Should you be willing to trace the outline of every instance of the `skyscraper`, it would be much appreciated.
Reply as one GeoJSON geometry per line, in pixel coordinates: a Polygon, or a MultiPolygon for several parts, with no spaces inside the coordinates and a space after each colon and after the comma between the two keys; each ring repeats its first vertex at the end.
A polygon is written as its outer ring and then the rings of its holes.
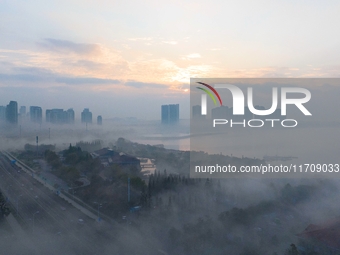
{"type": "Polygon", "coordinates": [[[170,125],[172,123],[177,123],[179,120],[179,104],[170,104],[169,107],[169,121],[170,125]]]}
{"type": "Polygon", "coordinates": [[[92,112],[90,112],[88,108],[85,108],[81,114],[81,122],[84,123],[92,123],[92,112]]]}
{"type": "Polygon", "coordinates": [[[64,123],[64,110],[62,109],[47,109],[46,112],[46,122],[50,122],[56,124],[60,124],[64,123]]]}
{"type": "Polygon", "coordinates": [[[179,104],[171,104],[169,105],[162,105],[161,108],[161,120],[162,124],[173,124],[178,123],[179,119],[179,104]]]}
{"type": "Polygon", "coordinates": [[[100,114],[97,118],[97,123],[98,125],[102,125],[102,117],[100,114]]]}
{"type": "Polygon", "coordinates": [[[46,122],[48,122],[56,124],[63,124],[68,123],[70,124],[74,123],[75,117],[74,110],[71,108],[66,111],[65,111],[62,109],[47,109],[46,112],[46,122]]]}
{"type": "Polygon", "coordinates": [[[74,123],[75,119],[75,114],[73,109],[71,108],[66,111],[67,115],[67,121],[65,122],[72,124],[74,123]]]}
{"type": "Polygon", "coordinates": [[[169,106],[167,105],[162,105],[161,108],[161,120],[162,124],[168,124],[169,118],[169,106]]]}
{"type": "Polygon", "coordinates": [[[10,101],[6,108],[6,118],[7,122],[11,123],[12,124],[17,124],[18,122],[18,105],[16,101],[10,101]]]}
{"type": "Polygon", "coordinates": [[[42,108],[38,106],[30,106],[30,119],[32,122],[41,123],[42,121],[42,108]]]}

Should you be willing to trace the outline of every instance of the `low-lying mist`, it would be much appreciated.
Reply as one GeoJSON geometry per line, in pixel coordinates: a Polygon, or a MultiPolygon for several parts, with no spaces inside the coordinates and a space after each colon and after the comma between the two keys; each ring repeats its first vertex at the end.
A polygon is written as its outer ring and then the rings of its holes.
{"type": "MultiPolygon", "coordinates": [[[[31,227],[18,231],[14,230],[7,217],[0,221],[0,254],[71,254],[179,254],[188,255],[195,254],[280,255],[290,254],[291,244],[297,245],[299,254],[314,254],[302,247],[298,235],[311,224],[321,225],[325,222],[339,219],[340,209],[339,181],[335,179],[267,179],[256,178],[204,179],[190,179],[187,174],[171,163],[171,157],[186,156],[185,151],[180,154],[165,148],[163,154],[155,152],[157,172],[146,178],[144,190],[133,192],[140,196],[130,207],[140,206],[139,211],[128,210],[118,212],[120,216],[111,222],[105,221],[98,222],[94,219],[86,219],[84,223],[70,223],[64,226],[69,232],[57,231],[47,231],[45,226],[39,226],[38,220],[33,235],[31,227]],[[75,226],[74,230],[69,228],[75,226]]],[[[39,139],[39,144],[55,144],[57,152],[81,141],[88,142],[101,139],[103,147],[115,148],[118,137],[124,137],[132,141],[140,139],[151,133],[162,133],[162,128],[154,123],[141,125],[115,123],[105,126],[89,125],[87,131],[85,126],[41,126],[21,127],[21,135],[17,133],[18,129],[4,130],[1,139],[1,149],[11,151],[22,150],[27,143],[35,145],[37,135],[39,139]]],[[[185,133],[185,125],[179,128],[179,132],[185,133]]],[[[126,153],[139,154],[137,149],[126,153]]],[[[327,254],[320,250],[317,254],[327,254]]],[[[15,209],[12,213],[9,217],[13,217],[15,209]]]]}

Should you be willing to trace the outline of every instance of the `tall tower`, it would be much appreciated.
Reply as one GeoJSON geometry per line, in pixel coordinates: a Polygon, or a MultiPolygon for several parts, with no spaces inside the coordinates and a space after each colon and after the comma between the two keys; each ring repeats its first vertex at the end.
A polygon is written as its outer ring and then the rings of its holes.
{"type": "Polygon", "coordinates": [[[16,101],[10,101],[6,108],[6,119],[9,123],[17,125],[18,121],[18,105],[16,101]]]}
{"type": "Polygon", "coordinates": [[[168,105],[162,105],[161,108],[161,120],[162,124],[175,124],[179,122],[179,104],[172,104],[168,105]]]}
{"type": "Polygon", "coordinates": [[[84,123],[92,123],[92,112],[90,112],[88,108],[85,108],[81,114],[81,122],[84,123]]]}
{"type": "Polygon", "coordinates": [[[42,123],[42,108],[37,106],[30,106],[30,119],[32,122],[41,123],[42,123]]]}
{"type": "Polygon", "coordinates": [[[161,120],[162,124],[168,124],[169,122],[169,106],[167,105],[162,105],[161,108],[161,120]]]}
{"type": "Polygon", "coordinates": [[[71,108],[66,111],[67,113],[67,123],[73,124],[75,120],[75,114],[73,109],[71,108]]]}
{"type": "Polygon", "coordinates": [[[169,122],[170,124],[174,124],[179,122],[179,104],[170,104],[169,107],[169,122]]]}
{"type": "Polygon", "coordinates": [[[97,118],[97,123],[98,125],[102,125],[102,117],[100,114],[97,118]]]}

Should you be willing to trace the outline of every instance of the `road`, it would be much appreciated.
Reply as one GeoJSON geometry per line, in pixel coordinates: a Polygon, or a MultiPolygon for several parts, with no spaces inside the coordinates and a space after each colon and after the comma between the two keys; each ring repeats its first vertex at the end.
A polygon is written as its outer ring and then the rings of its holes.
{"type": "Polygon", "coordinates": [[[23,228],[29,234],[29,238],[35,253],[40,246],[43,249],[50,249],[48,254],[102,254],[103,247],[102,243],[112,240],[110,235],[107,230],[110,228],[109,223],[103,222],[99,223],[91,218],[36,180],[30,173],[23,170],[11,162],[4,154],[0,154],[0,188],[14,209],[13,213],[16,217],[23,228]]]}
{"type": "Polygon", "coordinates": [[[7,250],[4,254],[9,255],[34,255],[38,254],[59,255],[85,255],[128,254],[142,255],[147,254],[160,254],[159,247],[155,245],[154,240],[146,237],[132,225],[126,224],[120,224],[108,217],[101,214],[105,221],[96,222],[97,216],[97,210],[93,211],[89,206],[83,203],[77,197],[73,198],[65,193],[56,194],[56,189],[48,183],[38,177],[34,171],[19,161],[14,164],[10,163],[12,158],[7,152],[0,153],[0,188],[9,201],[12,206],[12,213],[21,225],[27,237],[23,237],[22,231],[10,240],[11,251],[7,250]]]}

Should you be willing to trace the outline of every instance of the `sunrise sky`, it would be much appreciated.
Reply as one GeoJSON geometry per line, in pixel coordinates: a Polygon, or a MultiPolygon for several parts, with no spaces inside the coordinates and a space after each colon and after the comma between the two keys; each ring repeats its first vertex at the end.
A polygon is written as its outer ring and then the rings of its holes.
{"type": "Polygon", "coordinates": [[[38,105],[44,108],[74,108],[78,119],[83,108],[88,107],[95,115],[102,114],[104,118],[132,116],[140,118],[160,119],[160,104],[179,103],[181,118],[189,117],[189,77],[340,77],[340,34],[339,30],[340,18],[340,1],[292,1],[254,1],[250,0],[228,1],[149,1],[124,1],[84,0],[34,1],[0,0],[0,105],[6,105],[11,100],[16,100],[20,106],[38,105]]]}

